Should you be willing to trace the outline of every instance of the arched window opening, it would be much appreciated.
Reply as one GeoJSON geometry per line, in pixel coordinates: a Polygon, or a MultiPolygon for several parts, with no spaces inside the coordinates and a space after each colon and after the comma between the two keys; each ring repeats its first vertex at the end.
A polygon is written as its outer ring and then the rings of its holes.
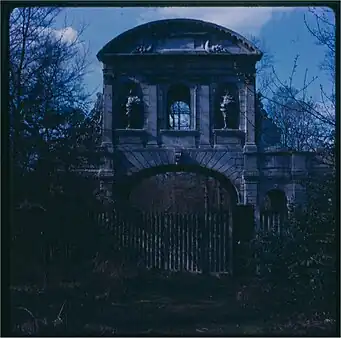
{"type": "Polygon", "coordinates": [[[189,88],[183,85],[176,85],[178,86],[173,86],[169,89],[168,94],[168,125],[169,129],[174,130],[187,130],[191,129],[191,118],[190,97],[190,93],[189,88]]]}
{"type": "Polygon", "coordinates": [[[265,203],[266,209],[274,212],[283,213],[281,212],[286,212],[287,206],[287,200],[284,192],[278,189],[273,189],[268,192],[266,196],[265,201],[268,203],[265,203]]]}
{"type": "Polygon", "coordinates": [[[280,234],[282,230],[284,222],[287,216],[287,200],[286,196],[284,192],[278,189],[273,189],[268,192],[265,197],[262,205],[261,216],[261,229],[270,232],[274,232],[280,234]]]}

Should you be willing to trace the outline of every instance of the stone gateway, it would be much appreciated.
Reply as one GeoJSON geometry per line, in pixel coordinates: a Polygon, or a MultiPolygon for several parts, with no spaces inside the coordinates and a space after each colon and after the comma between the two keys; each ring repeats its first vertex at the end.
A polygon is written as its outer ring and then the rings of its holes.
{"type": "Polygon", "coordinates": [[[106,44],[96,56],[103,64],[104,89],[103,94],[103,146],[106,150],[106,162],[100,173],[101,180],[114,192],[117,185],[151,170],[157,173],[176,166],[183,168],[200,168],[228,180],[235,189],[238,204],[254,206],[256,226],[261,226],[261,210],[271,207],[281,209],[290,201],[297,203],[304,201],[304,188],[299,183],[301,178],[306,176],[307,172],[314,169],[312,157],[309,153],[297,153],[275,147],[262,147],[256,139],[256,90],[255,86],[256,64],[262,57],[262,53],[253,44],[237,33],[213,23],[190,19],[170,19],[152,22],[138,26],[119,35],[106,44]]]}

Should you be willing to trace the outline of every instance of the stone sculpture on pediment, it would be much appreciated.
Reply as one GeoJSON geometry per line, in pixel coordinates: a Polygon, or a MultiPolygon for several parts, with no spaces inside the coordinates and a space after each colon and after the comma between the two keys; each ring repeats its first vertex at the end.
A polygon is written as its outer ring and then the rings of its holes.
{"type": "Polygon", "coordinates": [[[152,45],[141,45],[137,46],[134,50],[133,53],[142,54],[151,52],[152,48],[152,45]]]}
{"type": "Polygon", "coordinates": [[[210,40],[207,40],[205,43],[204,48],[206,52],[211,53],[228,53],[228,52],[227,48],[223,47],[221,44],[217,44],[213,45],[210,46],[210,40]]]}

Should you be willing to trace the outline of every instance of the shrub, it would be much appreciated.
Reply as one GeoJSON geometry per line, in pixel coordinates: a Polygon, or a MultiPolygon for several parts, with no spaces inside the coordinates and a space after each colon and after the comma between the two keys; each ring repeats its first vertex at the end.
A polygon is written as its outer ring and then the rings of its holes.
{"type": "Polygon", "coordinates": [[[302,306],[306,308],[324,310],[333,313],[336,296],[336,265],[335,218],[333,208],[335,198],[333,181],[324,181],[323,187],[315,181],[307,184],[308,200],[304,207],[289,208],[289,216],[280,235],[273,233],[258,233],[255,239],[250,244],[253,255],[250,263],[258,272],[261,277],[272,282],[273,288],[278,287],[284,302],[302,306]]]}

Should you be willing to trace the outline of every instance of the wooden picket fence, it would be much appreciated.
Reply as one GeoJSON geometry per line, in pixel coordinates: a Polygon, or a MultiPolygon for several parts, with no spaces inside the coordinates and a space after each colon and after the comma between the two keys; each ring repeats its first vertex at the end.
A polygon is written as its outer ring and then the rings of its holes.
{"type": "Polygon", "coordinates": [[[283,229],[283,227],[286,217],[284,213],[276,212],[269,210],[265,211],[260,212],[260,230],[264,232],[271,232],[275,234],[280,235],[283,229]]]}
{"type": "Polygon", "coordinates": [[[172,271],[186,271],[196,273],[206,272],[215,273],[232,273],[232,220],[231,213],[227,211],[219,212],[208,212],[200,214],[169,213],[163,212],[139,212],[133,211],[121,212],[115,211],[98,214],[98,218],[101,223],[110,230],[119,247],[125,248],[135,253],[143,261],[144,265],[148,270],[154,268],[172,271]]]}

